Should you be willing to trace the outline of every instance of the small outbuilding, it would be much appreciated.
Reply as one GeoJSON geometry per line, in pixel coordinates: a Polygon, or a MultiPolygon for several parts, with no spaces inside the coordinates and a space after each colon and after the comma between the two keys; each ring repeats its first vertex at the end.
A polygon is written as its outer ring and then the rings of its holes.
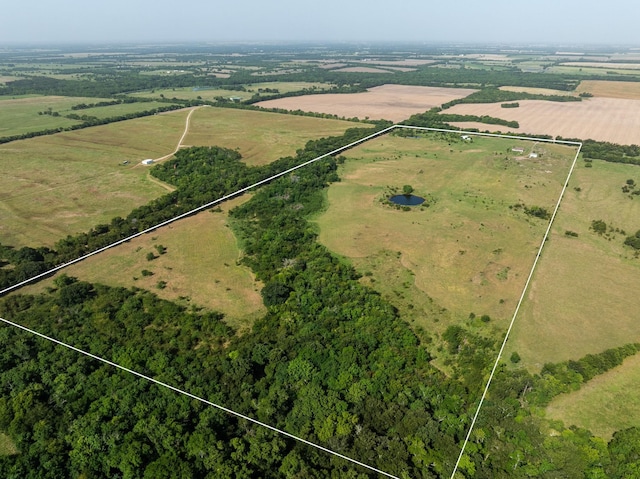
{"type": "Polygon", "coordinates": [[[538,154],[534,152],[532,152],[531,154],[530,152],[529,158],[532,159],[538,158],[538,154]]]}
{"type": "Polygon", "coordinates": [[[471,137],[467,135],[462,135],[461,138],[464,141],[471,141],[471,137]]]}
{"type": "Polygon", "coordinates": [[[142,164],[145,165],[150,165],[154,163],[154,160],[152,159],[146,159],[142,161],[142,164]]]}
{"type": "Polygon", "coordinates": [[[520,147],[515,147],[511,149],[512,152],[519,153],[524,153],[524,148],[520,147]]]}

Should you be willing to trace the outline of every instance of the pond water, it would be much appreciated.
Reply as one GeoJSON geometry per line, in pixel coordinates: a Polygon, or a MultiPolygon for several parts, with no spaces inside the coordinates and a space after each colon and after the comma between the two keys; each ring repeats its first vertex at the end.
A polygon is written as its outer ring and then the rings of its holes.
{"type": "Polygon", "coordinates": [[[414,195],[407,195],[401,194],[399,195],[395,195],[389,198],[389,202],[390,201],[395,204],[405,206],[416,206],[422,204],[425,200],[424,198],[414,195]]]}

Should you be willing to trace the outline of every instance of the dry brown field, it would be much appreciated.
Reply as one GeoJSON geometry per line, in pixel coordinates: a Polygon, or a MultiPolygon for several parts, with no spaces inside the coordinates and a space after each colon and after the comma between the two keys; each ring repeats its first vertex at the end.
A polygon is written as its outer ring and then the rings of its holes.
{"type": "Polygon", "coordinates": [[[421,66],[430,64],[435,63],[435,60],[425,59],[404,59],[395,61],[387,60],[372,60],[366,63],[369,63],[378,65],[393,66],[408,66],[406,67],[415,66],[421,66]]]}
{"type": "MultiPolygon", "coordinates": [[[[454,114],[486,115],[518,121],[520,126],[516,133],[545,134],[570,138],[592,139],[602,141],[608,141],[621,144],[640,144],[640,100],[626,100],[614,98],[590,98],[580,102],[553,102],[538,100],[530,100],[520,101],[520,108],[504,109],[499,103],[489,104],[459,104],[445,111],[454,114]]],[[[507,131],[504,127],[496,125],[485,125],[484,129],[507,131]]],[[[461,122],[454,125],[464,128],[471,127],[467,123],[461,122]]]]}
{"type": "Polygon", "coordinates": [[[603,81],[595,80],[586,80],[581,82],[575,92],[580,93],[585,92],[590,93],[596,97],[613,98],[640,100],[640,82],[603,81]]]}
{"type": "Polygon", "coordinates": [[[395,85],[391,84],[373,88],[364,93],[310,95],[270,100],[256,104],[266,108],[281,108],[291,110],[300,110],[332,114],[347,118],[359,118],[384,119],[396,122],[409,118],[413,114],[422,113],[433,107],[439,106],[449,101],[467,96],[477,90],[467,89],[395,85]]]}

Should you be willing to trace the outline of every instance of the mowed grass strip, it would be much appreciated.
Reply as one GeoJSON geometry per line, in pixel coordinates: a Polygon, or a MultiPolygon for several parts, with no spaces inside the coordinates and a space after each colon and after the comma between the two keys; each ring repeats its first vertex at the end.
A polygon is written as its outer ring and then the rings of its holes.
{"type": "Polygon", "coordinates": [[[143,159],[160,157],[174,151],[185,127],[187,111],[168,113],[70,132],[8,143],[0,146],[0,158],[3,174],[0,178],[0,243],[16,246],[52,245],[60,238],[86,230],[99,223],[109,222],[114,216],[125,216],[133,209],[165,193],[167,189],[149,178],[148,167],[137,166],[143,159]]]}
{"type": "Polygon", "coordinates": [[[622,365],[593,379],[577,391],[561,395],[554,399],[546,409],[548,417],[563,421],[565,425],[575,425],[588,429],[593,433],[608,440],[615,431],[631,427],[640,427],[640,398],[637,392],[640,381],[640,354],[625,360],[622,365]]]}
{"type": "Polygon", "coordinates": [[[581,357],[640,340],[640,330],[637,323],[640,300],[638,293],[640,273],[640,260],[633,257],[633,249],[622,244],[626,236],[614,230],[623,230],[629,235],[640,229],[640,198],[621,191],[628,178],[640,182],[640,169],[636,166],[594,161],[592,168],[585,168],[580,160],[577,166],[556,219],[555,225],[508,343],[505,358],[516,350],[522,359],[520,364],[537,373],[546,362],[560,362],[581,357]],[[593,220],[604,220],[613,230],[609,236],[599,235],[589,229],[593,220]],[[578,237],[566,236],[566,231],[577,233],[578,237]]]}
{"type": "Polygon", "coordinates": [[[363,280],[379,290],[397,306],[413,324],[429,331],[442,331],[453,321],[459,323],[467,320],[472,312],[478,316],[488,314],[493,320],[488,326],[495,325],[501,332],[512,314],[546,227],[548,221],[528,216],[520,209],[509,208],[518,203],[552,210],[575,153],[575,148],[504,139],[474,138],[473,143],[443,141],[430,138],[407,139],[388,135],[347,152],[348,160],[340,168],[341,182],[333,184],[328,191],[328,210],[317,218],[320,231],[320,241],[330,249],[352,261],[364,276],[363,280]],[[381,204],[380,200],[388,195],[388,185],[402,189],[403,185],[412,185],[417,195],[436,199],[431,206],[403,211],[381,204]],[[510,150],[520,145],[526,150],[518,158],[510,150]],[[540,158],[527,158],[534,149],[540,158]]]}
{"type": "Polygon", "coordinates": [[[192,114],[190,130],[184,141],[184,145],[211,146],[220,146],[232,149],[238,149],[246,163],[250,165],[263,165],[285,156],[295,155],[296,150],[302,148],[310,140],[343,134],[346,129],[361,126],[357,123],[339,120],[226,108],[200,108],[192,114]]]}
{"type": "MultiPolygon", "coordinates": [[[[266,312],[259,291],[261,287],[249,269],[237,264],[241,254],[235,237],[228,226],[228,210],[248,200],[249,195],[223,203],[220,212],[205,211],[130,241],[65,269],[64,273],[82,280],[116,286],[141,288],[152,291],[162,298],[176,301],[184,305],[206,308],[224,313],[226,322],[234,328],[243,330],[249,327],[255,319],[266,312]],[[161,247],[167,248],[163,255],[157,250],[161,247]],[[147,255],[153,255],[154,259],[149,260],[147,255]]],[[[53,285],[53,280],[50,279],[22,289],[20,293],[35,293],[53,285]]]]}

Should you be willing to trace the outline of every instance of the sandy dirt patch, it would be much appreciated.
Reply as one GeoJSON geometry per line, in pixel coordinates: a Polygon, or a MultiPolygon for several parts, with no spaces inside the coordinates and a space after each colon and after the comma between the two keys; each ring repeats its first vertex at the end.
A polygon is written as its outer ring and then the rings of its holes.
{"type": "Polygon", "coordinates": [[[371,89],[366,92],[351,94],[332,94],[310,95],[277,99],[257,103],[258,106],[269,108],[281,108],[291,110],[299,110],[331,114],[347,118],[359,117],[357,118],[385,119],[396,122],[409,118],[413,114],[422,113],[434,107],[455,99],[465,97],[477,90],[470,89],[393,85],[385,85],[371,89]]]}
{"type": "MultiPolygon", "coordinates": [[[[510,109],[501,108],[500,104],[459,104],[445,112],[453,114],[486,115],[518,121],[521,128],[512,131],[535,134],[544,134],[569,138],[591,139],[622,144],[640,144],[640,100],[628,100],[612,98],[591,98],[580,102],[554,102],[538,100],[519,101],[521,107],[510,109]]],[[[507,128],[496,125],[486,125],[483,129],[507,131],[507,128]]],[[[465,123],[457,123],[454,125],[466,128],[470,127],[465,123]]]]}

